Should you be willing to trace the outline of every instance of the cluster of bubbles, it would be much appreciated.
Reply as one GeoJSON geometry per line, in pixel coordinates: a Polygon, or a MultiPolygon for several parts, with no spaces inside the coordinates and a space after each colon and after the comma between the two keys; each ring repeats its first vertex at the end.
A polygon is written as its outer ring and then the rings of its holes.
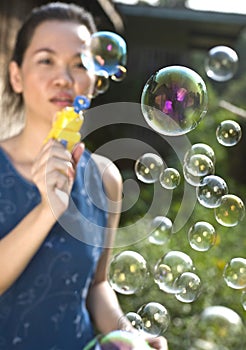
{"type": "Polygon", "coordinates": [[[92,35],[90,40],[89,47],[82,53],[81,57],[83,64],[87,70],[92,71],[97,77],[94,90],[94,95],[91,97],[95,97],[99,94],[102,94],[108,90],[110,83],[110,79],[116,82],[120,82],[126,77],[127,71],[126,67],[127,59],[127,46],[125,41],[120,35],[113,32],[107,31],[98,31],[93,34],[92,35]]]}
{"type": "MultiPolygon", "coordinates": [[[[150,77],[144,86],[141,98],[141,108],[144,118],[149,126],[157,133],[168,136],[177,136],[186,134],[196,128],[206,115],[207,111],[208,101],[206,86],[201,76],[191,69],[183,66],[169,66],[159,70],[150,77]]],[[[196,143],[188,149],[183,160],[183,177],[186,182],[195,187],[197,200],[201,206],[213,210],[216,221],[222,226],[231,227],[238,225],[245,215],[245,208],[242,199],[235,195],[230,193],[226,181],[216,174],[216,159],[214,151],[209,145],[202,143],[196,143]]],[[[157,261],[152,269],[153,279],[161,291],[175,296],[176,300],[186,303],[192,303],[200,296],[202,289],[201,280],[190,256],[183,252],[174,250],[166,253],[157,261]]],[[[92,37],[91,46],[91,56],[82,57],[86,67],[93,69],[99,77],[107,77],[119,82],[123,78],[126,61],[126,47],[124,41],[108,32],[99,32],[92,37]]],[[[151,275],[147,262],[141,254],[128,249],[113,256],[109,270],[108,279],[113,289],[118,293],[126,295],[138,294],[145,286],[151,275]]],[[[211,344],[217,347],[216,337],[222,328],[229,337],[229,333],[241,331],[243,326],[240,317],[230,309],[215,306],[205,309],[200,318],[201,335],[197,337],[197,343],[194,349],[208,349],[211,344]],[[235,324],[232,328],[232,319],[235,324]]],[[[151,302],[141,306],[137,311],[129,311],[119,322],[120,329],[128,330],[129,324],[140,332],[146,332],[156,336],[166,331],[170,322],[170,316],[165,306],[155,302],[151,302]]],[[[147,153],[140,156],[136,161],[134,170],[138,180],[147,184],[159,183],[164,189],[173,190],[180,184],[181,176],[177,169],[165,166],[163,159],[159,155],[152,153],[147,153]]],[[[238,66],[238,57],[233,49],[223,46],[218,46],[209,51],[205,64],[205,70],[208,77],[219,82],[230,80],[235,74],[238,66]]],[[[207,251],[215,245],[217,233],[213,225],[205,221],[198,221],[189,228],[187,235],[190,246],[195,250],[201,252],[207,251]]],[[[223,277],[226,283],[230,288],[242,290],[241,299],[242,306],[246,311],[246,259],[237,257],[230,260],[226,265],[223,272],[223,277]]],[[[233,120],[223,120],[216,129],[217,142],[226,147],[236,146],[242,137],[241,126],[233,120]]],[[[150,233],[148,239],[151,244],[162,245],[168,241],[172,234],[172,221],[164,216],[156,216],[150,223],[150,233]]]]}
{"type": "Polygon", "coordinates": [[[142,305],[136,312],[132,311],[125,314],[119,321],[119,328],[129,332],[131,328],[133,328],[140,333],[139,334],[143,333],[154,336],[158,336],[163,333],[168,329],[170,322],[170,316],[168,311],[165,306],[157,302],[149,302],[142,305]]]}
{"type": "MultiPolygon", "coordinates": [[[[134,251],[123,251],[115,255],[112,259],[108,275],[109,282],[114,290],[119,293],[125,295],[131,295],[136,294],[144,288],[149,279],[150,274],[148,264],[142,255],[134,251]]],[[[167,330],[170,322],[170,316],[165,306],[156,302],[150,302],[143,305],[136,311],[129,312],[119,320],[119,328],[126,331],[130,330],[130,325],[138,331],[147,333],[156,336],[160,335],[167,330]]]]}
{"type": "MultiPolygon", "coordinates": [[[[176,299],[184,303],[190,303],[195,301],[199,296],[201,292],[201,280],[194,270],[196,270],[193,262],[189,255],[181,251],[170,251],[158,259],[151,271],[145,259],[140,253],[130,250],[125,250],[114,255],[111,261],[108,276],[109,283],[116,292],[125,295],[129,295],[138,294],[145,286],[148,281],[149,284],[150,276],[153,275],[153,282],[156,283],[161,291],[174,295],[176,299]]],[[[138,310],[137,314],[144,318],[143,311],[150,310],[155,311],[155,307],[159,307],[165,310],[165,306],[160,306],[156,304],[152,304],[138,310]]],[[[152,334],[156,334],[155,327],[152,321],[144,322],[144,330],[152,334]],[[149,323],[149,331],[147,325],[149,323]]],[[[171,231],[172,225],[171,221],[167,218],[158,217],[154,220],[160,220],[160,224],[164,223],[165,229],[171,231]]],[[[162,318],[155,316],[154,319],[162,324],[161,330],[163,332],[164,323],[162,318]]],[[[168,320],[168,313],[166,313],[165,326],[168,320]]],[[[152,238],[157,240],[159,245],[159,236],[152,238]]]]}
{"type": "Polygon", "coordinates": [[[215,155],[213,150],[209,145],[201,143],[191,145],[191,147],[185,154],[183,166],[183,174],[186,181],[191,185],[196,187],[196,193],[198,202],[203,206],[207,208],[214,209],[215,219],[220,224],[227,227],[232,227],[237,225],[243,218],[245,214],[245,207],[241,198],[233,194],[228,194],[229,190],[227,184],[224,179],[217,175],[215,175],[215,155]]]}
{"type": "Polygon", "coordinates": [[[163,188],[171,190],[176,188],[180,183],[181,177],[179,172],[177,169],[170,167],[166,167],[164,163],[162,158],[158,155],[154,153],[145,153],[136,160],[134,168],[136,176],[141,182],[148,184],[152,184],[158,181],[163,188]]]}
{"type": "Polygon", "coordinates": [[[199,296],[201,292],[201,281],[200,277],[195,273],[196,269],[192,260],[189,255],[181,251],[169,251],[160,258],[157,262],[154,267],[154,282],[158,285],[160,290],[166,292],[164,293],[173,294],[176,298],[176,299],[184,303],[191,303],[195,301],[199,296]]]}

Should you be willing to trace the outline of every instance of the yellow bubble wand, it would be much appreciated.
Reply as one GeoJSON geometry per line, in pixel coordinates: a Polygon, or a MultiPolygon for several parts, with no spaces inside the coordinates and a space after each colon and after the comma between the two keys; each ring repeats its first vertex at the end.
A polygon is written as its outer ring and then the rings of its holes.
{"type": "Polygon", "coordinates": [[[82,95],[79,95],[74,99],[73,106],[69,106],[58,112],[57,113],[55,120],[53,123],[52,128],[47,136],[44,141],[46,143],[50,139],[55,139],[60,142],[71,152],[73,148],[76,143],[80,142],[81,137],[80,130],[82,126],[84,121],[84,116],[82,112],[90,106],[90,102],[88,98],[82,95]]]}

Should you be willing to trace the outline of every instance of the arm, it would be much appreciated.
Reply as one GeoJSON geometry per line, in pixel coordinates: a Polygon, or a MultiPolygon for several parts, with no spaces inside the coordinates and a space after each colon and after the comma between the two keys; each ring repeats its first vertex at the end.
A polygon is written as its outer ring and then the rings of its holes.
{"type": "MultiPolygon", "coordinates": [[[[57,143],[51,141],[45,145],[35,161],[32,170],[33,180],[39,189],[41,197],[41,202],[31,212],[26,215],[20,223],[3,238],[0,241],[0,295],[4,293],[15,281],[21,274],[27,266],[41,245],[59,216],[64,212],[68,204],[68,198],[74,178],[74,173],[71,167],[68,163],[72,160],[71,155],[66,151],[64,147],[57,143]]],[[[77,149],[75,156],[76,159],[79,153],[77,149]]]]}
{"type": "Polygon", "coordinates": [[[93,158],[97,164],[101,173],[103,181],[109,202],[109,212],[106,236],[108,239],[107,245],[99,261],[95,277],[87,298],[87,306],[95,324],[99,331],[103,333],[107,333],[118,328],[118,321],[123,316],[123,312],[120,307],[115,293],[107,281],[107,271],[111,254],[111,248],[113,244],[115,233],[117,229],[120,217],[122,190],[122,181],[120,173],[114,164],[105,158],[94,154],[93,158]]]}

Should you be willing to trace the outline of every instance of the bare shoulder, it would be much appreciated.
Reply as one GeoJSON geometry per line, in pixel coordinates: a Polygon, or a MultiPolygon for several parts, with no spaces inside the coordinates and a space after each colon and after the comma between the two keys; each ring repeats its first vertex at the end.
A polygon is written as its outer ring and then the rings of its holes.
{"type": "Polygon", "coordinates": [[[119,170],[117,166],[109,159],[103,156],[96,154],[92,154],[92,157],[95,162],[96,163],[101,174],[103,183],[105,187],[107,194],[111,200],[118,200],[121,198],[122,190],[122,178],[119,170]]]}

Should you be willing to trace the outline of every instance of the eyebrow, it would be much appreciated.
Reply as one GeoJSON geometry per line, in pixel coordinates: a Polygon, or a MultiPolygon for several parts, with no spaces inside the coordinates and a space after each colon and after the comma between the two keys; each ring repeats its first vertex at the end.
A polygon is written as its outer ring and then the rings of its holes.
{"type": "MultiPolygon", "coordinates": [[[[45,52],[53,54],[56,54],[56,51],[52,49],[47,47],[42,47],[44,48],[40,48],[34,51],[34,55],[39,53],[41,52],[45,52]]],[[[75,58],[79,58],[81,57],[81,53],[80,52],[76,52],[78,53],[75,53],[73,57],[75,58]]]]}
{"type": "Polygon", "coordinates": [[[46,52],[52,53],[55,54],[55,51],[49,48],[43,47],[45,48],[40,48],[34,51],[34,54],[45,51],[46,52]]]}

